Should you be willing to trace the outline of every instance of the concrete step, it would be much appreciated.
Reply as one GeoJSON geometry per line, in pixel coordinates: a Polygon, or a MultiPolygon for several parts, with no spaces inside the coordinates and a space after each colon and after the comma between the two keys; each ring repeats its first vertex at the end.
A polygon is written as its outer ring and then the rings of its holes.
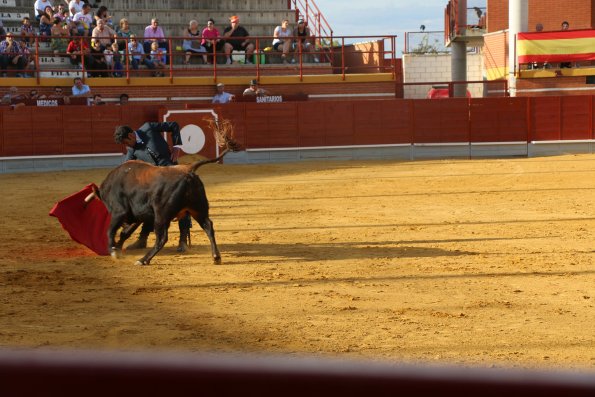
{"type": "MultiPolygon", "coordinates": [[[[256,10],[279,9],[287,8],[287,0],[184,0],[109,0],[111,1],[100,3],[107,6],[110,10],[115,9],[126,9],[130,8],[143,9],[191,9],[196,10],[207,9],[230,10],[240,11],[243,10],[256,10]]],[[[32,13],[34,1],[28,0],[6,0],[9,7],[28,7],[32,13]]],[[[91,5],[95,3],[95,0],[90,0],[91,5]]],[[[5,0],[0,0],[1,5],[5,0]]]]}
{"type": "MultiPolygon", "coordinates": [[[[143,28],[149,25],[152,18],[158,18],[160,23],[168,35],[168,30],[174,25],[188,26],[189,21],[193,19],[198,20],[201,27],[206,27],[206,21],[210,18],[214,19],[219,30],[222,30],[229,25],[229,18],[232,14],[227,12],[208,10],[202,10],[190,13],[186,10],[176,9],[171,9],[167,11],[144,9],[113,9],[112,11],[114,25],[117,25],[118,21],[123,18],[128,19],[130,24],[144,24],[143,28]]],[[[268,11],[250,12],[239,12],[235,13],[240,17],[241,24],[247,28],[252,25],[256,25],[261,24],[270,26],[271,36],[274,27],[280,24],[283,19],[291,19],[296,14],[287,10],[266,10],[268,11]]]]}

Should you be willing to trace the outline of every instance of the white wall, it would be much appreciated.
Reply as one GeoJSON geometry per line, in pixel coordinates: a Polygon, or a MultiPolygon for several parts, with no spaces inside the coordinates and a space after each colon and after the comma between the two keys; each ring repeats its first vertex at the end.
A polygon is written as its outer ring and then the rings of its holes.
{"type": "MultiPolygon", "coordinates": [[[[420,82],[447,82],[451,81],[451,58],[450,54],[403,54],[403,70],[405,83],[420,82]]],[[[483,58],[481,54],[467,53],[467,81],[479,81],[483,80],[483,58]]],[[[409,99],[418,99],[425,98],[428,92],[431,88],[431,84],[418,86],[405,86],[404,93],[404,98],[409,99]]],[[[483,84],[469,84],[468,89],[473,97],[483,97],[483,84]]]]}

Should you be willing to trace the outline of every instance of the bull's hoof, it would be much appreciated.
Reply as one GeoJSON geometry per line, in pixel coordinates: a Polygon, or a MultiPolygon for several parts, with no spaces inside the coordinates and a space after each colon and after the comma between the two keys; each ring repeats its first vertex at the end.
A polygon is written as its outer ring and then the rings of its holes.
{"type": "Polygon", "coordinates": [[[111,258],[115,260],[118,260],[121,256],[119,251],[117,250],[112,250],[110,254],[111,258]]]}
{"type": "Polygon", "coordinates": [[[137,260],[135,263],[135,265],[142,266],[146,266],[150,263],[141,260],[137,260]]]}
{"type": "Polygon", "coordinates": [[[221,262],[221,257],[215,257],[214,256],[213,261],[215,265],[219,265],[223,262],[221,262]]]}
{"type": "Polygon", "coordinates": [[[177,248],[177,252],[178,252],[182,253],[187,251],[188,250],[188,246],[187,244],[182,242],[182,243],[179,244],[177,248]]]}

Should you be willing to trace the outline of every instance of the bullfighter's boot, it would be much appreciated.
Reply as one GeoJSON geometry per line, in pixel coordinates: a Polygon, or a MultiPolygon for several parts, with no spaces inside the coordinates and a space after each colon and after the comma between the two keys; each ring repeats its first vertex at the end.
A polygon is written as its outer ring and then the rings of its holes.
{"type": "Polygon", "coordinates": [[[190,228],[184,228],[180,230],[180,240],[177,249],[178,252],[186,252],[188,248],[190,245],[190,228]]]}
{"type": "Polygon", "coordinates": [[[184,216],[179,219],[180,241],[177,250],[179,252],[186,252],[188,248],[191,244],[190,243],[190,229],[192,225],[191,218],[187,212],[184,216]]]}
{"type": "Polygon", "coordinates": [[[153,230],[153,223],[151,222],[146,222],[142,225],[140,234],[138,240],[132,244],[131,244],[125,248],[128,249],[132,250],[136,249],[145,249],[147,246],[147,239],[149,235],[153,230]]]}
{"type": "Polygon", "coordinates": [[[133,250],[138,249],[143,249],[147,247],[147,237],[149,236],[141,234],[137,241],[127,246],[127,249],[133,250]]]}

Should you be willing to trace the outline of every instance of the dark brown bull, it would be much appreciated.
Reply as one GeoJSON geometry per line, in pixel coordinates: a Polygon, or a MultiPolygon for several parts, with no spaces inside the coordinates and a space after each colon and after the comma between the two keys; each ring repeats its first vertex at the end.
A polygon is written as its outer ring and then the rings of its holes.
{"type": "MultiPolygon", "coordinates": [[[[111,215],[111,221],[108,231],[108,242],[110,252],[113,258],[118,258],[124,242],[142,222],[153,222],[156,236],[156,245],[135,263],[142,265],[148,265],[153,257],[162,249],[168,239],[168,229],[172,220],[182,217],[187,212],[194,218],[206,233],[210,241],[213,259],[216,264],[221,263],[220,253],[217,246],[212,222],[209,217],[209,205],[203,183],[195,172],[202,165],[219,161],[227,153],[227,149],[216,159],[198,161],[192,164],[161,167],[134,160],[126,162],[110,172],[99,188],[94,194],[103,201],[111,215]],[[118,229],[123,226],[119,241],[115,244],[115,235],[118,229]]],[[[93,199],[91,194],[86,200],[93,199]]]]}

